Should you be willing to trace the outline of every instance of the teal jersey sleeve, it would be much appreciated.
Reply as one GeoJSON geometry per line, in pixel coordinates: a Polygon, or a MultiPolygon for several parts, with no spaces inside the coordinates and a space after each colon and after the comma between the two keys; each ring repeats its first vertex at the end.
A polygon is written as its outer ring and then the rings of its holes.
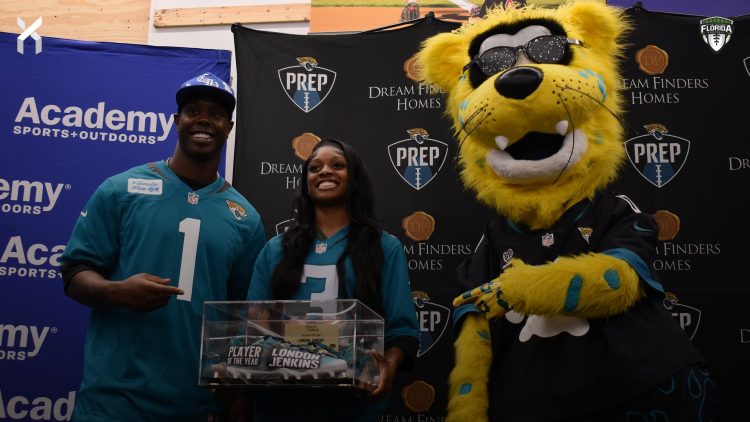
{"type": "Polygon", "coordinates": [[[246,300],[267,300],[271,299],[271,276],[281,257],[281,236],[276,236],[267,242],[258,255],[254,267],[250,285],[246,300]]]}
{"type": "Polygon", "coordinates": [[[383,304],[385,315],[386,327],[385,338],[386,342],[398,336],[419,338],[419,330],[409,277],[406,256],[400,241],[388,233],[384,232],[381,238],[384,260],[381,277],[382,283],[383,304]]]}
{"type": "Polygon", "coordinates": [[[241,255],[241,259],[238,261],[230,274],[228,281],[228,289],[227,296],[228,300],[245,300],[254,272],[254,265],[261,250],[265,243],[265,232],[262,223],[258,220],[254,231],[249,239],[247,239],[247,244],[245,249],[241,255]]]}
{"type": "Polygon", "coordinates": [[[120,221],[118,207],[118,196],[111,180],[107,179],[99,186],[90,198],[81,212],[75,224],[69,241],[61,258],[61,264],[67,264],[75,262],[85,262],[99,269],[105,277],[109,277],[116,264],[120,247],[119,237],[120,227],[120,221]]]}

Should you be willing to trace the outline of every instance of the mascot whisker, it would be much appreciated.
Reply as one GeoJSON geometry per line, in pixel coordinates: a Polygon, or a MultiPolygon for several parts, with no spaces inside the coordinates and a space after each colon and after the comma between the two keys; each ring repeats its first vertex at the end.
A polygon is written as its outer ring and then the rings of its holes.
{"type": "Polygon", "coordinates": [[[455,366],[450,375],[449,421],[555,421],[716,420],[713,385],[699,353],[662,305],[664,291],[652,267],[659,228],[650,214],[642,213],[630,198],[609,189],[624,161],[620,63],[628,23],[621,10],[595,2],[578,1],[554,9],[530,8],[490,11],[484,19],[469,22],[457,30],[428,38],[418,56],[424,80],[447,93],[446,113],[453,121],[462,182],[498,214],[487,225],[476,252],[457,269],[461,295],[454,300],[454,322],[458,332],[455,348],[455,366]]]}

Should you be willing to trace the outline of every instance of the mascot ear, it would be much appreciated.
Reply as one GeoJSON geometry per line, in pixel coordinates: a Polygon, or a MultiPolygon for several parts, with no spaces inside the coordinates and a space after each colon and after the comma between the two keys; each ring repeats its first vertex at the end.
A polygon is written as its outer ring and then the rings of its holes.
{"type": "Polygon", "coordinates": [[[612,53],[618,51],[620,47],[617,42],[618,38],[623,34],[628,25],[623,15],[619,9],[598,3],[582,1],[579,1],[572,4],[568,11],[569,21],[581,31],[581,38],[584,40],[586,47],[603,52],[612,53]]]}
{"type": "Polygon", "coordinates": [[[435,85],[444,91],[449,92],[461,76],[464,65],[469,62],[467,51],[468,49],[464,47],[464,42],[460,35],[451,33],[443,33],[432,37],[424,42],[422,49],[417,56],[418,62],[421,69],[421,77],[423,81],[435,85]]]}

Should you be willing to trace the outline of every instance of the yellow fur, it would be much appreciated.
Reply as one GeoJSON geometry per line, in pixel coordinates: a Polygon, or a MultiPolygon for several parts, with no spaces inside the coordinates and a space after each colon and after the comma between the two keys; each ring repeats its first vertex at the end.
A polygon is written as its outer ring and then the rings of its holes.
{"type": "Polygon", "coordinates": [[[638,274],[623,260],[602,254],[592,253],[575,257],[561,257],[554,262],[539,266],[528,265],[519,260],[511,260],[511,265],[498,279],[504,297],[512,309],[518,313],[548,316],[563,314],[589,318],[601,318],[624,312],[644,294],[639,282],[638,274]],[[570,282],[576,274],[583,279],[579,303],[572,311],[564,311],[565,300],[570,282]],[[611,288],[603,278],[606,271],[614,271],[620,280],[617,288],[611,288]]]}
{"type": "Polygon", "coordinates": [[[456,357],[456,364],[451,372],[449,380],[450,386],[449,394],[450,398],[447,409],[447,422],[461,422],[465,421],[480,422],[487,420],[488,400],[487,393],[488,371],[492,357],[489,339],[489,324],[485,318],[477,314],[467,315],[463,327],[455,343],[456,357]],[[471,392],[460,394],[461,385],[471,385],[471,392]],[[487,334],[485,338],[478,333],[487,334]]]}
{"type": "Polygon", "coordinates": [[[535,229],[550,227],[571,205],[585,198],[590,198],[599,190],[614,180],[625,156],[621,140],[622,129],[615,116],[621,113],[621,97],[618,90],[620,80],[616,64],[623,50],[617,41],[626,28],[626,22],[617,10],[597,3],[578,2],[556,9],[527,8],[504,11],[497,8],[485,19],[468,24],[452,33],[441,34],[427,40],[418,56],[425,81],[435,84],[448,93],[446,112],[454,121],[454,128],[462,139],[461,122],[483,107],[487,108],[474,118],[473,123],[490,113],[492,117],[482,121],[476,129],[469,123],[466,130],[473,130],[461,147],[462,181],[476,192],[478,198],[512,220],[535,229]],[[467,78],[461,78],[463,66],[470,61],[469,45],[476,36],[499,24],[537,18],[549,18],[557,21],[565,28],[568,37],[582,40],[587,47],[573,47],[573,58],[570,64],[532,64],[546,74],[542,84],[533,94],[521,101],[499,96],[491,82],[499,75],[491,77],[479,87],[473,88],[467,78]],[[529,132],[554,133],[554,123],[570,118],[574,128],[583,130],[589,138],[589,147],[581,162],[565,171],[555,184],[516,184],[498,177],[486,164],[487,151],[493,147],[495,135],[504,135],[513,143],[529,132]],[[582,76],[590,69],[600,75],[608,93],[602,105],[588,97],[601,99],[595,76],[582,76]],[[461,110],[461,103],[469,105],[461,110]],[[580,88],[583,94],[572,90],[580,88]]]}
{"type": "MultiPolygon", "coordinates": [[[[579,0],[556,9],[530,7],[510,10],[495,9],[483,20],[469,22],[456,31],[435,36],[426,41],[418,55],[424,80],[447,92],[446,114],[452,119],[457,136],[462,142],[460,148],[461,178],[465,185],[476,192],[478,199],[512,221],[536,230],[552,227],[565,211],[581,200],[592,197],[614,180],[625,158],[621,126],[618,120],[622,112],[618,66],[623,50],[620,38],[629,27],[619,9],[579,0]],[[501,24],[513,24],[534,19],[554,20],[563,27],[568,38],[582,40],[585,46],[571,46],[572,58],[569,63],[523,65],[538,70],[544,75],[540,85],[525,97],[518,99],[500,95],[494,83],[507,69],[473,86],[469,72],[463,67],[472,60],[468,52],[474,39],[501,24]],[[497,137],[505,137],[509,147],[533,133],[556,134],[559,121],[570,122],[570,133],[581,133],[574,142],[585,142],[587,147],[577,160],[561,165],[558,177],[534,178],[494,169],[487,157],[497,149],[497,137]]],[[[572,257],[560,257],[554,262],[534,267],[516,259],[491,285],[491,292],[477,288],[469,298],[459,296],[457,303],[497,300],[498,289],[509,308],[519,313],[551,316],[563,314],[589,318],[600,318],[624,312],[644,295],[637,274],[625,261],[602,254],[591,253],[572,257]],[[580,293],[571,305],[571,286],[580,286],[580,293]]],[[[462,326],[456,345],[456,366],[450,376],[449,421],[487,420],[488,401],[486,395],[487,374],[492,358],[490,344],[478,340],[475,334],[479,326],[486,327],[486,319],[471,313],[462,326]],[[457,394],[462,383],[471,383],[474,389],[470,395],[457,394]]],[[[503,306],[494,306],[488,319],[506,312],[503,306]]],[[[491,280],[473,280],[482,284],[491,280]]]]}

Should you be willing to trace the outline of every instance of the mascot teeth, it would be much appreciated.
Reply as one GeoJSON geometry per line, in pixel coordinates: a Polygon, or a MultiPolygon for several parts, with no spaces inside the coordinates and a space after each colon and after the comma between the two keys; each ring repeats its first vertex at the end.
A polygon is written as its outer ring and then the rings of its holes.
{"type": "MultiPolygon", "coordinates": [[[[552,183],[558,178],[564,169],[575,165],[585,153],[588,147],[588,137],[580,130],[576,130],[567,134],[559,151],[550,157],[540,160],[516,160],[507,152],[503,150],[507,145],[507,138],[500,136],[494,138],[500,150],[492,149],[487,152],[487,162],[495,174],[513,183],[523,184],[538,183],[552,183]]],[[[562,126],[567,127],[568,121],[561,121],[556,125],[557,131],[562,126]]]]}
{"type": "Polygon", "coordinates": [[[567,120],[563,120],[558,122],[555,126],[556,133],[564,137],[567,132],[569,126],[569,122],[567,120]]]}
{"type": "Polygon", "coordinates": [[[508,145],[509,141],[507,137],[501,136],[496,136],[495,138],[495,142],[499,149],[501,150],[505,150],[505,149],[508,145]]]}

